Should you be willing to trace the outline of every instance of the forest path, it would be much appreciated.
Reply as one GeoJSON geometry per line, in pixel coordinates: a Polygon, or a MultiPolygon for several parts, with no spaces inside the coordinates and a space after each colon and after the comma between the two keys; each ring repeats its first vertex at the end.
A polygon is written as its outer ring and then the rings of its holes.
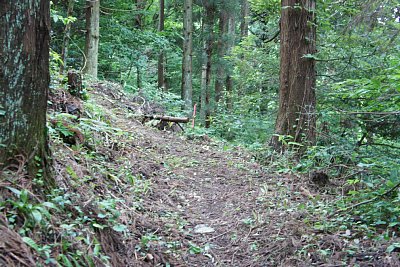
{"type": "Polygon", "coordinates": [[[141,233],[140,240],[145,236],[146,244],[142,242],[141,255],[134,256],[143,259],[143,266],[193,266],[286,266],[290,265],[290,257],[294,250],[296,241],[301,239],[301,227],[299,222],[290,223],[301,216],[296,208],[288,209],[288,205],[300,196],[288,194],[288,189],[293,188],[288,177],[272,177],[265,173],[259,165],[253,162],[250,155],[240,149],[224,151],[223,144],[214,142],[207,137],[198,137],[191,140],[182,135],[148,127],[131,118],[127,118],[127,110],[115,106],[116,102],[99,96],[96,101],[113,110],[113,126],[130,133],[134,136],[132,153],[130,157],[134,159],[136,172],[151,182],[151,189],[143,201],[140,218],[135,222],[136,229],[141,233]]]}
{"type": "MultiPolygon", "coordinates": [[[[189,250],[180,252],[183,263],[175,262],[175,266],[255,266],[257,261],[257,253],[268,254],[266,249],[270,244],[269,236],[260,236],[257,226],[264,224],[269,224],[269,218],[261,211],[266,208],[256,200],[264,193],[274,198],[273,194],[269,192],[261,192],[261,188],[267,188],[268,177],[263,174],[256,164],[249,163],[250,159],[245,157],[238,152],[223,152],[218,145],[213,145],[205,141],[188,141],[170,132],[163,132],[153,129],[143,128],[137,125],[132,128],[128,128],[122,119],[125,130],[142,136],[137,146],[144,148],[147,153],[152,155],[155,161],[163,167],[153,172],[152,200],[154,201],[151,210],[160,216],[176,219],[175,227],[186,240],[189,250]],[[195,228],[201,225],[211,227],[214,232],[208,233],[196,233],[195,228]]],[[[150,172],[142,171],[146,175],[150,172]]]]}

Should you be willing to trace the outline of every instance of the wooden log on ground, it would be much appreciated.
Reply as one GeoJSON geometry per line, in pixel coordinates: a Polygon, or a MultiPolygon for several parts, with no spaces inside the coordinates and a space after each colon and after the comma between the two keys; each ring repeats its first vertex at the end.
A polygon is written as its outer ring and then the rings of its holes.
{"type": "Polygon", "coordinates": [[[151,119],[165,121],[169,122],[182,123],[187,123],[189,122],[189,118],[187,117],[174,117],[170,116],[156,115],[145,115],[143,116],[147,119],[151,119]]]}

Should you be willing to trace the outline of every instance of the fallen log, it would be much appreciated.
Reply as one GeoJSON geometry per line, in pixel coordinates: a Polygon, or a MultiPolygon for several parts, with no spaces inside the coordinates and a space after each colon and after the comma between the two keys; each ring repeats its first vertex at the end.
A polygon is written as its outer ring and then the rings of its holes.
{"type": "Polygon", "coordinates": [[[151,119],[163,121],[179,123],[187,123],[189,122],[189,118],[187,117],[174,117],[170,116],[156,115],[145,115],[143,116],[147,119],[151,119]]]}

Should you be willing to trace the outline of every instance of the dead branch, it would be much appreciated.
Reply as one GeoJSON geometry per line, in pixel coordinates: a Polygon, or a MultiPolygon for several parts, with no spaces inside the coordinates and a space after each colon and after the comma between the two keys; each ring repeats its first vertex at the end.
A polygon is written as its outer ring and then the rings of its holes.
{"type": "Polygon", "coordinates": [[[156,115],[144,115],[145,118],[164,121],[170,122],[181,123],[187,123],[189,122],[189,118],[187,117],[174,117],[170,116],[156,115]]]}

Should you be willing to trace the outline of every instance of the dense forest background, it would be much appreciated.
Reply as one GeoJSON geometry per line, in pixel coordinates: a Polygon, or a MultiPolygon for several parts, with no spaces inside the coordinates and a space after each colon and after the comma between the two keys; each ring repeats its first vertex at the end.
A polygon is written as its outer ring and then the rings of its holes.
{"type": "MultiPolygon", "coordinates": [[[[25,42],[20,49],[31,53],[22,72],[12,70],[14,61],[2,59],[1,93],[0,112],[0,130],[0,213],[0,230],[13,244],[6,248],[1,247],[0,263],[18,262],[27,267],[35,260],[44,266],[124,266],[128,262],[145,266],[166,266],[218,260],[221,266],[287,266],[284,260],[291,257],[293,266],[328,263],[349,266],[357,261],[386,266],[398,265],[400,213],[400,8],[397,0],[104,0],[90,1],[54,0],[46,12],[46,0],[33,7],[25,3],[26,11],[23,16],[4,16],[0,26],[15,18],[14,43],[25,42]],[[180,200],[195,196],[185,196],[191,189],[222,196],[232,190],[248,209],[241,215],[221,215],[237,221],[235,234],[228,240],[238,248],[225,255],[213,254],[207,240],[192,236],[196,220],[180,209],[180,200]],[[160,126],[155,116],[165,117],[170,121],[161,128],[176,131],[173,136],[194,142],[187,146],[164,132],[160,136],[132,123],[139,121],[148,126],[160,126]],[[23,105],[14,99],[10,85],[14,74],[20,78],[14,85],[22,90],[27,83],[44,91],[21,97],[23,105]],[[208,175],[206,168],[216,177],[231,172],[225,183],[213,182],[214,188],[201,187],[210,181],[203,177],[190,180],[197,174],[208,175]],[[23,124],[14,123],[10,111],[19,107],[30,116],[23,124]],[[26,25],[35,34],[34,49],[21,32],[26,25]],[[176,186],[169,181],[182,180],[181,196],[173,199],[176,186]],[[50,47],[46,47],[46,35],[47,19],[51,20],[50,47]],[[276,244],[286,252],[274,254],[268,244],[276,244]],[[221,168],[208,161],[217,152],[221,168]],[[233,265],[234,257],[243,250],[240,265],[233,265]],[[50,48],[50,61],[38,53],[50,48]],[[47,95],[48,114],[46,127],[45,109],[47,95]],[[31,75],[44,76],[40,80],[30,79],[31,75]],[[262,239],[263,231],[274,240],[262,239]],[[259,194],[249,201],[247,194],[259,194]],[[19,258],[11,253],[16,246],[19,258]],[[305,232],[286,231],[287,227],[305,232]],[[185,122],[174,128],[176,120],[185,122]],[[37,109],[30,113],[32,102],[37,109]],[[266,173],[275,177],[268,181],[266,173]],[[276,239],[271,230],[278,230],[276,239]],[[32,25],[29,15],[36,19],[32,25]],[[156,179],[168,178],[165,183],[156,179]]],[[[3,26],[0,54],[19,59],[19,52],[6,43],[8,34],[3,26]]],[[[224,244],[225,231],[215,236],[215,243],[224,244]]],[[[9,2],[0,12],[16,11],[9,2]]],[[[214,207],[225,212],[220,200],[214,207]]]]}

